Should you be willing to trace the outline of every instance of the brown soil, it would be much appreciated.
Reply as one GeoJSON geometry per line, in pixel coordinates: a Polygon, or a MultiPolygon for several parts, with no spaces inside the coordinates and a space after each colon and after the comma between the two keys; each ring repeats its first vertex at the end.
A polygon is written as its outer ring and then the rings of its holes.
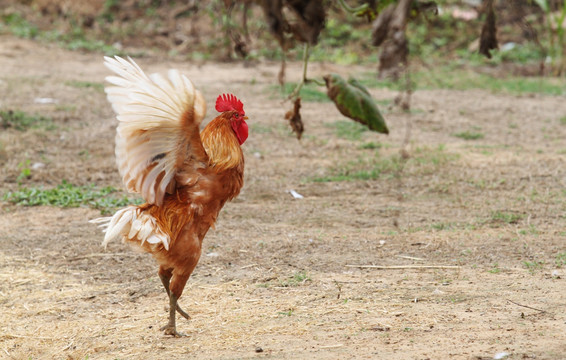
{"type": "MultiPolygon", "coordinates": [[[[566,271],[560,254],[565,254],[565,127],[560,121],[566,112],[564,97],[503,95],[479,91],[422,90],[414,93],[412,114],[392,109],[386,115],[391,134],[387,137],[365,131],[358,140],[340,138],[332,124],[344,120],[331,103],[303,102],[302,115],[307,129],[299,143],[282,120],[291,103],[282,104],[274,89],[279,64],[262,64],[248,68],[240,64],[207,64],[199,66],[155,57],[137,60],[150,73],[178,67],[202,90],[209,104],[221,92],[233,92],[243,99],[252,129],[244,148],[246,159],[246,184],[239,198],[225,207],[214,230],[205,239],[203,256],[180,301],[193,319],[179,319],[178,330],[189,334],[184,338],[170,338],[158,330],[167,321],[167,302],[152,259],[117,242],[101,249],[102,233],[86,220],[100,216],[100,211],[87,208],[24,207],[3,203],[0,212],[0,359],[233,359],[237,358],[318,359],[489,359],[506,352],[511,359],[562,359],[566,357],[566,271]],[[313,182],[312,178],[332,175],[335,168],[370,169],[383,164],[384,175],[372,181],[313,182]],[[395,166],[408,121],[412,124],[409,158],[402,173],[395,166]],[[467,130],[484,133],[484,139],[464,140],[452,134],[467,130]],[[379,150],[362,148],[369,142],[382,145],[379,150]],[[379,265],[391,268],[362,268],[350,265],[379,265]],[[292,199],[290,188],[306,198],[292,199]],[[425,268],[440,265],[455,268],[425,268]]],[[[18,188],[19,163],[44,163],[21,186],[54,187],[64,179],[76,185],[121,186],[113,157],[114,117],[102,91],[94,87],[77,87],[76,81],[101,83],[108,73],[99,54],[82,54],[5,36],[0,39],[0,107],[52,116],[57,129],[0,130],[1,193],[18,188]],[[54,98],[56,104],[38,104],[35,98],[54,98]]],[[[359,75],[375,69],[312,64],[311,75],[335,72],[359,75]]],[[[395,92],[372,89],[377,100],[393,100],[395,92]]],[[[300,64],[290,64],[288,77],[300,75],[300,64]]]]}

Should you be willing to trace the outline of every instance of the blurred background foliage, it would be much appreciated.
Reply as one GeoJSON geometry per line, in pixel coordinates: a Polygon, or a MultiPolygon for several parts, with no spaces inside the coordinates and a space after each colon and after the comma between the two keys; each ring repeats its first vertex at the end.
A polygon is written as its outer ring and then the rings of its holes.
{"type": "MultiPolygon", "coordinates": [[[[267,60],[281,60],[283,52],[270,31],[258,0],[210,0],[204,1],[134,0],[2,0],[0,10],[0,33],[10,33],[20,37],[55,43],[72,50],[96,51],[111,55],[125,53],[141,56],[149,52],[198,61],[267,60]],[[237,40],[245,44],[238,48],[237,40]]],[[[565,1],[551,0],[494,0],[499,48],[492,51],[491,60],[478,55],[479,40],[486,13],[484,0],[438,0],[438,14],[430,13],[412,18],[406,29],[409,45],[411,62],[425,66],[449,64],[492,67],[505,64],[501,71],[522,75],[562,74],[563,28],[565,1]]],[[[345,10],[339,1],[323,1],[326,12],[326,21],[317,45],[311,49],[311,60],[345,64],[372,64],[378,61],[378,49],[371,44],[371,21],[368,16],[357,16],[345,10]]],[[[367,3],[379,12],[386,5],[395,1],[374,1],[346,0],[347,5],[353,7],[367,3]]],[[[302,51],[301,47],[292,47],[287,54],[287,59],[301,60],[302,51]]]]}

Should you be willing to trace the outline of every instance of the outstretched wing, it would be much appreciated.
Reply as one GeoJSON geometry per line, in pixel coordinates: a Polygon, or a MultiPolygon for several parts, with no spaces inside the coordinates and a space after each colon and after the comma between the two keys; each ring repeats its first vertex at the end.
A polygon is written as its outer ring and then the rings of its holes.
{"type": "Polygon", "coordinates": [[[116,159],[123,182],[129,192],[138,193],[150,204],[161,205],[166,192],[171,193],[178,186],[188,182],[197,175],[197,169],[207,165],[208,157],[202,145],[199,132],[199,125],[206,113],[206,104],[200,92],[195,89],[191,81],[176,70],[169,70],[167,79],[158,74],[146,75],[130,57],[126,60],[116,56],[113,58],[105,57],[105,65],[116,74],[105,79],[114,86],[107,86],[105,90],[119,121],[116,138],[116,159]]]}

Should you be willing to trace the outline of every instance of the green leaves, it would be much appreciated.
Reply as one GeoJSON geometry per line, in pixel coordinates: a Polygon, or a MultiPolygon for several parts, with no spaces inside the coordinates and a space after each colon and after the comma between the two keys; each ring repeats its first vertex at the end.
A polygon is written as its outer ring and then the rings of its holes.
{"type": "Polygon", "coordinates": [[[328,96],[335,104],[338,110],[345,116],[365,125],[371,130],[382,133],[388,134],[389,132],[384,119],[377,107],[375,102],[366,88],[354,78],[350,78],[347,82],[337,74],[329,74],[324,77],[326,83],[328,96]]]}
{"type": "Polygon", "coordinates": [[[5,193],[2,200],[25,206],[32,206],[47,205],[66,208],[74,207],[85,206],[101,210],[102,213],[107,213],[118,207],[142,203],[139,199],[134,200],[130,199],[126,196],[118,197],[109,195],[117,191],[114,187],[107,187],[97,190],[90,186],[76,186],[64,181],[55,188],[50,189],[36,188],[23,188],[17,191],[5,193]]]}
{"type": "Polygon", "coordinates": [[[546,13],[548,13],[550,8],[549,9],[549,5],[548,0],[534,0],[535,3],[546,13]]]}

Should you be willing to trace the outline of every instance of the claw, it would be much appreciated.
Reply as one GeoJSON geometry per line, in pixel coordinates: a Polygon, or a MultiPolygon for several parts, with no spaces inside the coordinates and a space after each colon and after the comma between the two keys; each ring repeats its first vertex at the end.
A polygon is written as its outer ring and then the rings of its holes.
{"type": "Polygon", "coordinates": [[[166,335],[171,335],[175,337],[187,337],[188,335],[184,333],[176,331],[176,327],[169,324],[168,324],[164,326],[159,329],[165,332],[163,333],[166,335]]]}

